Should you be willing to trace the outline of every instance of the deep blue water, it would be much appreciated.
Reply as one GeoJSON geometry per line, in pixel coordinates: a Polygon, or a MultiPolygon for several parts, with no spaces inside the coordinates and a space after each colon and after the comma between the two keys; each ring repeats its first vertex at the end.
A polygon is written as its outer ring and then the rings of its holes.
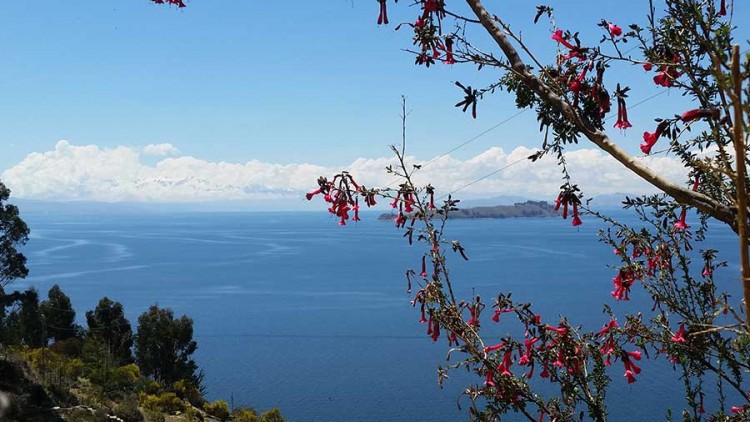
{"type": "MultiPolygon", "coordinates": [[[[291,421],[466,421],[466,400],[461,411],[455,406],[467,375],[455,372],[442,391],[437,385],[436,367],[445,360],[445,342],[433,344],[418,321],[418,313],[410,306],[403,275],[406,268],[417,268],[423,249],[408,246],[391,224],[375,221],[372,214],[361,223],[341,228],[326,215],[315,213],[190,213],[111,215],[58,214],[51,212],[24,215],[33,232],[25,251],[29,259],[30,277],[11,286],[20,289],[33,284],[44,297],[48,288],[57,282],[72,299],[80,324],[85,310],[92,309],[103,295],[123,303],[132,324],[153,303],[192,316],[199,348],[195,358],[205,371],[209,398],[234,399],[235,405],[249,405],[261,410],[277,405],[291,421]]],[[[573,321],[594,329],[608,320],[601,312],[604,301],[619,313],[635,310],[643,298],[636,287],[631,303],[615,303],[609,295],[613,273],[605,264],[617,264],[610,248],[596,241],[597,223],[588,218],[579,230],[558,219],[468,220],[449,222],[447,237],[460,239],[472,259],[467,263],[455,258],[449,262],[457,296],[467,298],[480,293],[488,303],[498,291],[512,291],[515,299],[534,302],[535,309],[549,321],[564,313],[573,321]]],[[[643,362],[643,374],[635,385],[624,384],[621,365],[613,367],[611,375],[617,387],[609,395],[613,420],[662,420],[666,407],[682,408],[681,387],[662,363],[643,362]]],[[[709,246],[722,250],[730,265],[718,276],[730,279],[738,273],[734,237],[726,231],[718,231],[709,238],[709,246]]],[[[504,335],[503,327],[486,325],[484,334],[504,335]]]]}

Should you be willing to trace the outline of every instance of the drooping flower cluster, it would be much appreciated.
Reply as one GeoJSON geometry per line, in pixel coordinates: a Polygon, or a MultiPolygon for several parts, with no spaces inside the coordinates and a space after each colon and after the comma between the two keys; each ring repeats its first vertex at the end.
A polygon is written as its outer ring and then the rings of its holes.
{"type": "Polygon", "coordinates": [[[617,111],[617,120],[613,127],[624,130],[633,126],[628,119],[627,109],[625,101],[625,98],[627,98],[627,92],[630,88],[621,89],[619,82],[617,88],[615,92],[615,96],[617,99],[618,108],[617,111]]]}
{"type": "Polygon", "coordinates": [[[566,185],[561,186],[561,191],[556,200],[555,201],[554,210],[558,212],[562,206],[562,218],[567,219],[568,215],[569,205],[572,205],[572,226],[578,226],[582,224],[579,214],[578,208],[581,202],[578,195],[579,189],[574,185],[564,184],[566,185]]]}
{"type": "Polygon", "coordinates": [[[359,212],[359,195],[365,198],[365,204],[369,207],[376,204],[374,197],[378,192],[374,190],[369,190],[362,186],[358,185],[352,176],[346,172],[339,173],[330,181],[323,176],[318,179],[318,188],[306,194],[307,200],[310,200],[317,195],[322,194],[325,202],[330,204],[328,211],[339,218],[339,224],[344,226],[351,217],[354,222],[360,221],[359,212]],[[350,211],[354,214],[350,216],[350,211]]]}

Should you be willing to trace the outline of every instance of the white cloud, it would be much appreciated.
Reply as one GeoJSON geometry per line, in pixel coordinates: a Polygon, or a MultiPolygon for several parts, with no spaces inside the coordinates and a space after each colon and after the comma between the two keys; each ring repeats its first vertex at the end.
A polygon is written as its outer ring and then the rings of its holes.
{"type": "Polygon", "coordinates": [[[150,144],[143,147],[142,152],[147,155],[162,156],[176,156],[180,155],[179,149],[169,143],[162,143],[158,144],[150,144]]]}
{"type": "MultiPolygon", "coordinates": [[[[294,164],[271,163],[252,160],[245,163],[212,162],[189,156],[166,157],[154,164],[145,163],[139,154],[147,149],[168,154],[177,149],[168,144],[152,145],[141,150],[127,147],[101,148],[95,145],[77,146],[63,140],[57,143],[52,151],[31,153],[18,164],[2,173],[2,179],[17,197],[52,200],[134,201],[143,202],[253,201],[290,198],[300,200],[302,193],[315,187],[319,175],[329,176],[341,170],[348,170],[362,184],[369,186],[385,186],[396,180],[384,171],[385,166],[394,163],[393,158],[361,158],[348,165],[330,168],[308,163],[294,164]]],[[[430,182],[442,194],[454,191],[498,169],[504,170],[464,188],[458,196],[465,198],[485,197],[505,194],[544,198],[555,196],[561,183],[560,172],[553,157],[546,157],[534,163],[524,159],[535,151],[521,146],[507,153],[502,148],[494,147],[464,161],[447,155],[429,161],[408,157],[408,162],[426,164],[414,175],[418,183],[430,182]]],[[[566,159],[575,183],[579,184],[588,196],[619,192],[636,193],[654,192],[653,188],[633,175],[613,159],[597,150],[581,149],[567,153],[566,159]]],[[[649,157],[638,158],[645,164],[671,180],[685,182],[685,169],[676,157],[649,157]]]]}

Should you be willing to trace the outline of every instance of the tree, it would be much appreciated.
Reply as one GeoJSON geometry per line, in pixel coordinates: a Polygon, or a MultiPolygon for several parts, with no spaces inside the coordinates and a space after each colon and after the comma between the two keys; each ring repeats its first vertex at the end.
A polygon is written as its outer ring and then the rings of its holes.
{"type": "Polygon", "coordinates": [[[124,365],[133,362],[132,349],[134,339],[131,326],[124,314],[124,307],[118,302],[114,302],[105,296],[99,302],[94,310],[86,312],[86,318],[89,329],[88,336],[98,339],[108,347],[116,365],[124,365]]]}
{"type": "Polygon", "coordinates": [[[25,278],[29,272],[26,266],[26,258],[22,253],[18,252],[17,247],[22,246],[28,241],[29,229],[25,222],[20,218],[18,208],[12,204],[4,203],[10,198],[10,190],[0,181],[0,286],[6,285],[16,278],[25,278]]]}
{"type": "Polygon", "coordinates": [[[80,327],[75,322],[75,317],[76,313],[72,307],[70,299],[60,288],[56,283],[48,292],[48,299],[42,302],[40,306],[41,311],[44,316],[47,327],[46,334],[48,339],[51,338],[56,342],[79,336],[80,327]]]}
{"type": "MultiPolygon", "coordinates": [[[[592,420],[605,421],[608,415],[606,395],[614,362],[621,361],[621,382],[634,383],[642,372],[636,362],[644,358],[669,358],[680,375],[686,398],[682,419],[748,420],[750,409],[747,378],[750,371],[750,264],[748,249],[747,122],[750,116],[750,54],[742,55],[733,38],[732,8],[723,0],[665,0],[662,14],[650,3],[647,24],[626,26],[602,19],[599,43],[589,43],[575,30],[558,29],[551,7],[539,6],[529,13],[529,22],[548,17],[552,34],[550,43],[558,48],[554,63],[546,64],[499,15],[491,13],[480,0],[466,0],[467,11],[449,8],[462,2],[418,0],[419,13],[412,27],[416,65],[467,63],[496,74],[496,82],[479,90],[457,82],[464,98],[455,105],[476,116],[479,101],[492,93],[506,91],[515,96],[517,107],[535,110],[544,141],[539,152],[529,157],[532,162],[550,155],[562,167],[562,184],[555,206],[566,219],[571,209],[573,227],[581,224],[584,212],[610,224],[600,238],[616,251],[621,262],[613,277],[613,300],[628,300],[631,289],[641,287],[652,297],[653,307],[631,315],[617,315],[605,305],[608,316],[599,332],[584,332],[568,319],[548,321],[528,304],[501,292],[490,304],[477,297],[457,299],[447,267],[447,250],[466,255],[461,243],[445,238],[445,222],[458,203],[450,195],[442,205],[434,206],[435,187],[416,185],[413,176],[422,166],[405,159],[406,139],[393,149],[398,163],[388,170],[402,179],[397,188],[367,189],[346,172],[318,180],[318,188],[307,195],[308,199],[320,194],[343,225],[359,219],[359,204],[374,205],[376,196],[388,197],[397,211],[396,223],[410,243],[415,238],[429,247],[421,261],[422,271],[406,270],[408,290],[414,280],[419,285],[411,304],[418,305],[429,336],[436,342],[443,332],[451,349],[449,367],[437,369],[442,383],[449,369],[463,367],[478,377],[465,391],[471,402],[471,416],[478,420],[494,420],[511,411],[529,420],[576,420],[587,414],[592,420]],[[624,87],[609,80],[617,67],[645,71],[645,83],[679,91],[691,105],[656,116],[655,131],[643,133],[642,154],[672,153],[683,162],[688,176],[678,184],[639,162],[607,132],[606,117],[612,114],[612,100],[617,102],[616,130],[629,129],[626,98],[639,87],[624,87]],[[623,201],[642,221],[642,227],[631,227],[594,211],[564,161],[566,148],[585,139],[635,174],[662,192],[623,201]],[[713,224],[724,224],[736,232],[740,253],[739,292],[721,292],[713,277],[723,266],[714,249],[701,249],[697,259],[690,252],[713,224]],[[516,316],[503,318],[501,341],[489,341],[482,335],[489,325],[495,339],[501,314],[516,316]],[[537,391],[539,381],[556,385],[559,394],[551,398],[537,391]],[[479,50],[483,42],[473,39],[482,35],[494,44],[494,50],[479,50]],[[703,406],[708,391],[719,398],[716,403],[703,406]],[[480,322],[489,306],[492,324],[480,322]],[[636,56],[624,49],[627,42],[640,52],[636,56]],[[688,210],[698,214],[697,223],[690,222],[688,210]],[[448,19],[455,19],[455,29],[449,28],[448,19]]],[[[387,23],[387,0],[380,0],[378,23],[387,23]]]]}
{"type": "Polygon", "coordinates": [[[19,312],[18,311],[21,340],[24,344],[34,348],[42,347],[45,341],[45,324],[43,320],[43,315],[40,309],[38,296],[37,292],[33,287],[22,294],[20,301],[21,306],[19,312]]]}
{"type": "Polygon", "coordinates": [[[197,344],[193,339],[193,320],[185,315],[176,320],[171,309],[163,309],[154,304],[138,318],[138,329],[135,339],[135,353],[136,361],[144,375],[149,376],[166,385],[171,385],[175,382],[183,379],[192,381],[196,386],[200,388],[202,376],[196,364],[191,357],[197,348],[197,344]]]}

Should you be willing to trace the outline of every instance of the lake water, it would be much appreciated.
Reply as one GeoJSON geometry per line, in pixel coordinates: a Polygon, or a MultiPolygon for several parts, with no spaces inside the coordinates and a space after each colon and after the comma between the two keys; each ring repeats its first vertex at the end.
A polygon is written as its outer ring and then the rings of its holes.
{"type": "MultiPolygon", "coordinates": [[[[122,302],[134,327],[139,314],[155,303],[193,317],[198,350],[195,358],[206,373],[205,383],[211,399],[221,398],[262,410],[277,405],[291,421],[467,421],[466,400],[458,400],[468,375],[455,372],[442,391],[437,385],[436,366],[445,361],[445,341],[433,344],[418,321],[419,313],[410,307],[403,274],[406,268],[418,268],[423,248],[409,247],[392,224],[377,221],[372,213],[362,223],[340,227],[327,215],[316,213],[286,213],[58,214],[53,212],[24,214],[33,232],[26,250],[31,276],[8,287],[20,289],[34,285],[44,297],[48,288],[57,282],[72,299],[80,323],[103,295],[122,302]]],[[[632,302],[614,302],[609,295],[614,271],[605,266],[617,263],[610,248],[596,241],[597,223],[588,218],[578,230],[558,219],[466,220],[449,222],[447,237],[461,239],[471,260],[450,259],[456,294],[464,299],[480,293],[488,303],[498,291],[512,291],[515,299],[534,302],[535,309],[549,321],[564,313],[573,321],[597,330],[608,318],[600,312],[605,301],[619,314],[637,309],[644,297],[636,286],[632,302]]],[[[682,409],[681,385],[663,363],[644,362],[643,373],[635,384],[625,384],[621,365],[613,366],[611,376],[617,386],[608,397],[613,420],[662,420],[667,406],[682,409]]],[[[717,275],[728,280],[737,277],[735,237],[720,230],[708,240],[731,264],[717,275]]],[[[488,321],[483,332],[504,335],[502,324],[490,326],[488,321]]],[[[734,294],[740,294],[739,284],[733,284],[734,294]]]]}

